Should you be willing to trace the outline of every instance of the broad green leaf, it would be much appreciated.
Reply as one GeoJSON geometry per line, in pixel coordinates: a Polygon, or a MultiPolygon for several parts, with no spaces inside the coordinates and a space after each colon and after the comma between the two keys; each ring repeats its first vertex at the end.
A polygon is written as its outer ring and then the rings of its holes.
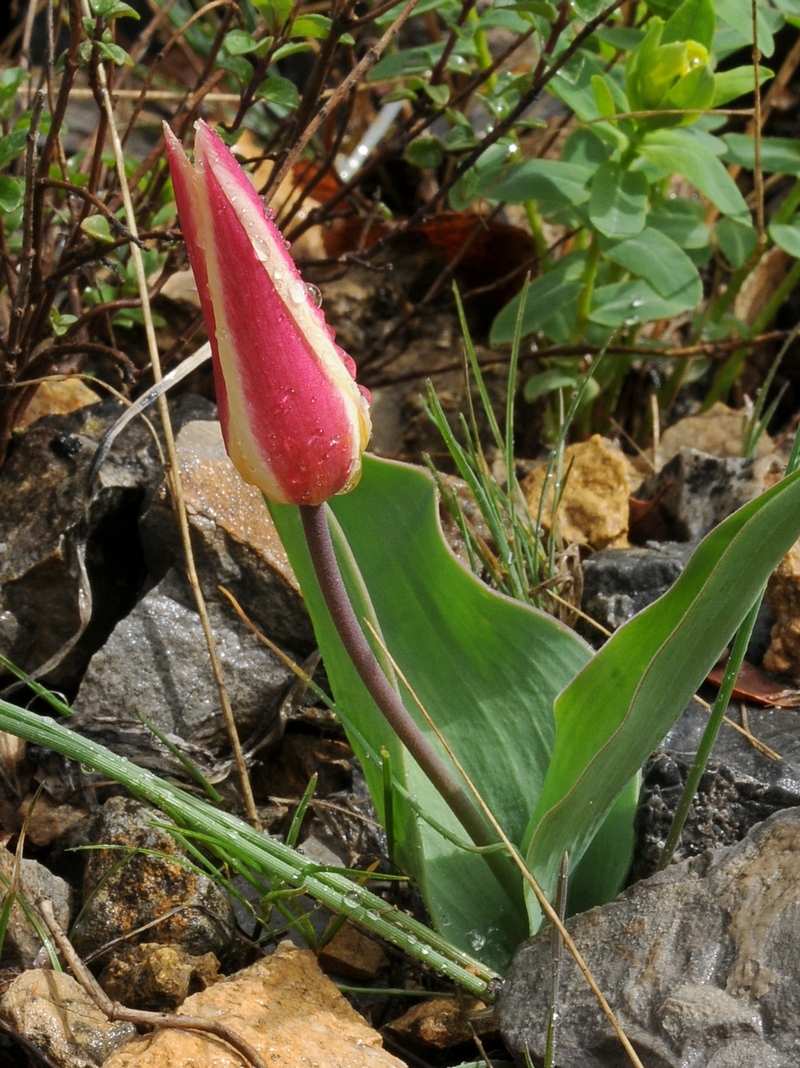
{"type": "Polygon", "coordinates": [[[523,392],[525,400],[531,402],[542,396],[560,389],[573,389],[577,387],[578,381],[576,377],[566,374],[558,368],[552,368],[534,375],[526,382],[523,392]]]}
{"type": "MultiPolygon", "coordinates": [[[[352,556],[345,564],[346,581],[363,606],[363,590],[369,590],[368,605],[394,658],[511,838],[520,842],[550,761],[553,700],[592,654],[575,635],[551,618],[492,591],[461,567],[445,546],[438,523],[433,483],[423,470],[365,456],[362,481],[353,492],[329,501],[352,556]]],[[[400,863],[412,867],[440,931],[472,952],[483,938],[482,956],[502,966],[526,931],[524,909],[517,915],[481,856],[460,850],[417,817],[406,801],[395,795],[395,823],[407,837],[401,843],[400,863]],[[424,844],[424,863],[414,836],[424,844]]],[[[355,675],[325,610],[310,564],[296,508],[270,507],[303,590],[338,707],[363,766],[380,817],[384,817],[381,773],[357,739],[363,736],[375,751],[388,746],[395,776],[405,776],[408,788],[423,810],[464,837],[432,787],[411,759],[407,761],[355,675]]],[[[408,700],[409,711],[420,721],[416,707],[408,700]]]]}
{"type": "Polygon", "coordinates": [[[592,179],[589,206],[589,218],[599,232],[610,238],[625,238],[639,233],[644,228],[647,208],[648,181],[643,173],[628,170],[613,162],[608,162],[599,167],[592,179]]]}
{"type": "MultiPolygon", "coordinates": [[[[734,29],[739,36],[742,45],[751,45],[753,41],[751,3],[738,0],[715,0],[715,8],[717,17],[734,29]]],[[[757,6],[757,24],[759,49],[764,57],[770,57],[774,51],[773,31],[778,27],[771,25],[768,12],[760,2],[757,6]]]]}
{"type": "Polygon", "coordinates": [[[27,130],[18,130],[13,131],[4,137],[0,138],[0,168],[4,167],[10,162],[22,155],[25,149],[27,134],[27,130]]]}
{"type": "Polygon", "coordinates": [[[507,172],[487,193],[487,197],[495,202],[524,203],[530,200],[538,201],[544,211],[565,205],[577,206],[588,201],[590,196],[588,185],[594,169],[578,164],[546,159],[531,159],[513,165],[507,172]]]}
{"type": "Polygon", "coordinates": [[[613,150],[611,146],[589,128],[585,127],[575,130],[567,139],[562,150],[562,160],[567,163],[587,168],[592,172],[599,166],[607,161],[613,150]]]}
{"type": "MultiPolygon", "coordinates": [[[[787,174],[800,176],[800,139],[764,137],[761,142],[761,160],[762,168],[765,172],[787,174]]],[[[749,169],[754,168],[754,140],[751,136],[740,134],[730,134],[722,136],[727,148],[724,158],[726,162],[738,164],[749,169]]]]}
{"type": "Polygon", "coordinates": [[[594,292],[590,314],[590,321],[599,325],[616,328],[661,319],[670,318],[695,306],[682,300],[669,300],[660,296],[641,278],[597,287],[594,292]]]}
{"type": "MultiPolygon", "coordinates": [[[[754,67],[750,65],[735,68],[731,70],[715,73],[715,86],[712,107],[719,108],[742,96],[752,93],[754,89],[754,67]]],[[[765,67],[759,67],[760,85],[774,76],[774,72],[765,67]]]]}
{"type": "Polygon", "coordinates": [[[645,280],[652,289],[663,298],[685,304],[689,307],[695,306],[702,297],[702,284],[697,270],[692,262],[679,246],[661,231],[647,226],[638,234],[624,241],[611,244],[602,241],[603,251],[608,259],[645,280]]]}
{"type": "MultiPolygon", "coordinates": [[[[562,258],[548,273],[533,281],[528,288],[522,326],[522,337],[536,331],[547,331],[550,320],[562,315],[565,307],[575,300],[582,287],[580,280],[586,261],[586,253],[578,252],[562,258]]],[[[513,340],[521,295],[517,295],[497,316],[491,328],[490,340],[492,344],[505,344],[513,340]]]]}
{"type": "Polygon", "coordinates": [[[659,230],[670,238],[683,249],[697,249],[709,246],[711,239],[710,229],[705,223],[705,210],[702,204],[696,201],[675,197],[652,209],[647,218],[648,226],[659,230]]]}
{"type": "Polygon", "coordinates": [[[256,41],[251,34],[246,31],[238,29],[233,29],[225,36],[224,43],[224,47],[228,54],[232,56],[244,55],[254,51],[259,47],[259,42],[256,41]]]}
{"type": "Polygon", "coordinates": [[[324,39],[328,37],[332,24],[331,19],[321,14],[309,13],[296,18],[291,27],[290,36],[297,36],[311,38],[324,39]]]}
{"type": "Polygon", "coordinates": [[[716,235],[719,246],[732,268],[737,269],[745,263],[756,247],[758,239],[758,235],[753,225],[745,225],[733,219],[723,218],[718,223],[716,229],[716,235]]]}
{"type": "Polygon", "coordinates": [[[491,195],[494,188],[510,167],[514,165],[517,158],[517,146],[506,143],[496,143],[483,152],[476,162],[459,180],[450,192],[449,199],[450,206],[455,210],[464,210],[477,197],[491,195]]]}
{"type": "Polygon", "coordinates": [[[658,130],[647,134],[638,149],[643,157],[671,171],[680,173],[723,213],[747,222],[750,218],[750,213],[740,191],[717,156],[697,137],[685,130],[658,130]]]}
{"type": "Polygon", "coordinates": [[[601,75],[593,75],[591,79],[597,107],[601,115],[608,118],[613,117],[617,112],[612,95],[606,80],[601,75]]]}
{"type": "Polygon", "coordinates": [[[800,259],[800,218],[796,214],[789,224],[772,223],[768,228],[769,235],[775,244],[793,257],[800,259]]]}
{"type": "Polygon", "coordinates": [[[299,94],[296,86],[288,79],[275,74],[264,79],[260,84],[256,93],[256,97],[291,110],[297,107],[299,103],[299,94]]]}
{"type": "Polygon", "coordinates": [[[716,22],[714,6],[710,0],[685,0],[665,23],[661,38],[662,44],[692,40],[701,44],[711,52],[716,22]]]}
{"type": "MultiPolygon", "coordinates": [[[[555,701],[556,738],[552,761],[527,836],[527,861],[546,893],[552,895],[562,854],[578,859],[631,777],[675,722],[764,587],[769,575],[800,534],[800,476],[797,472],[734,514],[706,537],[671,590],[618,631],[555,701]]],[[[528,901],[534,923],[539,918],[538,905],[528,901]]]]}

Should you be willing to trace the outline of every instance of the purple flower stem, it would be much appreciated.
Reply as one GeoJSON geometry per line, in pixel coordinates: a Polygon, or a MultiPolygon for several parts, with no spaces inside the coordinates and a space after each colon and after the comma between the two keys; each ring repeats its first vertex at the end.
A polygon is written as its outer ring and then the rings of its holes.
{"type": "MultiPolygon", "coordinates": [[[[323,505],[300,507],[304,533],[320,589],[341,641],[366,689],[397,736],[449,806],[476,846],[495,845],[497,839],[480,812],[467,795],[460,783],[431,746],[387,679],[358,621],[346,590],[336,558],[323,505]]],[[[494,854],[486,854],[487,863],[497,859],[494,854]]]]}

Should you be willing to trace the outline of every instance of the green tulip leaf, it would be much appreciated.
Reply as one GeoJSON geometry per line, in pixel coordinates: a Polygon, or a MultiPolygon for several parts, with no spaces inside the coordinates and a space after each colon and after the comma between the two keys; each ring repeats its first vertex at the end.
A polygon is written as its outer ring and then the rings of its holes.
{"type": "MultiPolygon", "coordinates": [[[[458,563],[445,544],[438,522],[435,488],[426,471],[365,456],[362,480],[354,491],[328,502],[341,531],[340,560],[358,614],[373,617],[395,660],[511,839],[520,843],[548,768],[553,735],[553,701],[592,655],[586,644],[552,618],[492,591],[458,563]]],[[[413,873],[439,930],[458,945],[501,968],[527,931],[521,888],[516,907],[501,890],[483,857],[458,847],[434,830],[396,790],[392,800],[397,863],[413,873]]],[[[382,770],[368,752],[390,751],[393,774],[422,811],[464,839],[463,832],[419,768],[405,754],[353,671],[325,608],[309,560],[297,509],[272,505],[271,511],[304,593],[342,721],[359,756],[381,821],[387,817],[382,770]]],[[[437,749],[439,745],[409,698],[405,704],[437,749]]],[[[625,860],[615,876],[617,885],[624,872],[625,860]]]]}
{"type": "MultiPolygon", "coordinates": [[[[552,760],[526,838],[528,864],[546,893],[553,894],[563,852],[578,860],[636,771],[681,714],[767,582],[769,575],[800,534],[800,471],[732,515],[703,540],[681,576],[666,595],[622,626],[558,698],[555,705],[556,737],[552,760]]],[[[532,927],[538,923],[539,907],[529,894],[532,927]]]]}

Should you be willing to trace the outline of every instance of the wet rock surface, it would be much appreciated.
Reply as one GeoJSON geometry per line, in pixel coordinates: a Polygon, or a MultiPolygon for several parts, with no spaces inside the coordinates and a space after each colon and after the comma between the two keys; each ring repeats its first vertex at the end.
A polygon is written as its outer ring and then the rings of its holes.
{"type": "Polygon", "coordinates": [[[195,956],[225,951],[233,935],[233,920],[228,899],[216,884],[192,868],[187,855],[163,825],[169,822],[163,814],[130,799],[115,797],[108,800],[86,829],[84,839],[87,845],[118,847],[123,849],[93,849],[88,852],[83,880],[83,909],[71,935],[75,948],[83,955],[95,953],[113,941],[123,937],[130,943],[147,942],[176,943],[195,956]]]}
{"type": "MultiPolygon", "coordinates": [[[[727,723],[722,725],[675,855],[679,860],[696,856],[707,849],[731,845],[743,838],[750,829],[774,813],[800,805],[800,743],[796,710],[747,706],[747,726],[757,740],[769,749],[763,750],[727,723]]],[[[630,881],[648,876],[654,872],[692,762],[708,720],[708,710],[693,702],[662,742],[661,746],[645,765],[636,826],[636,847],[630,881]]]]}
{"type": "Polygon", "coordinates": [[[17,1031],[24,1035],[49,1058],[49,1063],[60,1068],[99,1068],[116,1048],[129,1042],[138,1034],[131,1023],[110,1022],[75,979],[66,973],[47,970],[29,970],[17,977],[0,999],[0,1015],[17,1031]]]}
{"type": "MultiPolygon", "coordinates": [[[[661,1068],[751,1068],[755,1064],[778,1068],[793,1068],[800,1057],[800,965],[797,887],[800,876],[800,810],[777,814],[754,829],[741,843],[675,866],[629,889],[615,902],[572,919],[567,926],[643,1062],[661,1068]]],[[[526,1047],[534,1059],[543,1057],[551,966],[550,934],[545,932],[524,945],[515,958],[498,1003],[498,1014],[504,1039],[522,1065],[526,1047]]],[[[559,997],[560,1023],[557,1062],[563,1068],[619,1068],[627,1060],[597,1002],[569,956],[565,954],[559,997]]]]}
{"type": "MultiPolygon", "coordinates": [[[[140,737],[143,727],[137,713],[160,730],[215,754],[228,749],[228,741],[201,624],[188,586],[172,569],[117,626],[102,649],[93,657],[76,698],[71,727],[116,749],[127,730],[140,737]]],[[[276,727],[280,697],[294,676],[242,623],[229,605],[220,603],[219,599],[207,605],[226,684],[242,740],[257,730],[266,736],[276,727]]]]}

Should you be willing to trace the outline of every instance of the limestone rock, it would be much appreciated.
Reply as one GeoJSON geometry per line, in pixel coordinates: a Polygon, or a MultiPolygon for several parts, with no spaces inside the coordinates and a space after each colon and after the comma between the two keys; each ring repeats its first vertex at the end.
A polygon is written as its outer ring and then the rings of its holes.
{"type": "Polygon", "coordinates": [[[47,970],[30,970],[23,973],[12,982],[0,1001],[0,1015],[44,1053],[57,1068],[98,1068],[116,1048],[129,1042],[138,1033],[131,1023],[110,1022],[75,979],[66,973],[47,970]]]}
{"type": "Polygon", "coordinates": [[[127,847],[131,851],[127,856],[124,849],[88,850],[83,883],[83,909],[71,935],[77,951],[86,956],[111,941],[130,934],[133,943],[148,941],[181,944],[190,954],[220,953],[229,945],[233,932],[230,905],[223,891],[208,878],[181,862],[188,858],[173,836],[157,824],[168,822],[164,815],[130,799],[115,797],[106,802],[87,835],[87,844],[127,847]],[[135,935],[131,934],[146,924],[154,924],[135,935]],[[135,850],[145,850],[167,856],[149,855],[135,850]]]}
{"type": "MultiPolygon", "coordinates": [[[[312,953],[282,942],[274,953],[241,972],[189,998],[177,1012],[221,1020],[256,1048],[269,1068],[295,1068],[306,1064],[326,1068],[403,1068],[403,1063],[382,1049],[380,1036],[350,1007],[332,982],[323,976],[312,953]]],[[[103,1068],[182,1068],[212,1064],[220,1068],[246,1068],[242,1057],[213,1036],[164,1029],[134,1041],[108,1058],[103,1068]]]]}
{"type": "Polygon", "coordinates": [[[497,1032],[497,1025],[493,1015],[483,1002],[452,998],[438,998],[419,1003],[384,1028],[404,1044],[441,1051],[470,1042],[474,1039],[475,1034],[484,1038],[497,1032]]]}
{"type": "Polygon", "coordinates": [[[28,427],[38,419],[47,415],[66,414],[99,402],[102,398],[77,377],[49,380],[42,382],[37,388],[21,419],[15,429],[19,431],[28,427]]]}
{"type": "Polygon", "coordinates": [[[362,981],[375,979],[381,971],[389,966],[389,960],[380,944],[346,921],[339,926],[337,931],[318,953],[319,963],[326,971],[357,980],[362,981]]]}
{"type": "MultiPolygon", "coordinates": [[[[794,809],[775,815],[754,829],[741,843],[674,866],[629,889],[614,902],[573,918],[566,925],[644,1064],[670,1068],[751,1068],[755,1064],[778,1068],[794,1068],[800,1058],[800,956],[797,891],[800,880],[800,810],[794,809]]],[[[550,933],[544,931],[519,949],[497,1005],[503,1037],[521,1064],[526,1046],[534,1060],[543,1056],[551,966],[550,933]]],[[[569,954],[565,953],[559,1001],[560,1023],[557,1058],[560,1068],[617,1068],[627,1062],[607,1020],[569,954]]]]}
{"type": "MultiPolygon", "coordinates": [[[[583,561],[583,590],[581,606],[584,612],[607,630],[614,631],[667,591],[683,570],[696,546],[674,543],[654,543],[643,547],[601,550],[583,561]]],[[[581,631],[591,642],[595,640],[594,628],[581,627],[581,631]]]]}
{"type": "MultiPolygon", "coordinates": [[[[721,458],[740,458],[742,454],[742,434],[745,412],[732,409],[718,400],[709,410],[682,419],[664,431],[661,437],[658,454],[659,468],[675,457],[682,447],[688,447],[721,458]]],[[[768,434],[763,434],[759,440],[756,454],[759,458],[773,451],[774,444],[768,434]]]]}
{"type": "MultiPolygon", "coordinates": [[[[629,504],[629,464],[621,450],[597,434],[587,441],[568,447],[564,453],[563,469],[568,475],[558,514],[558,531],[567,544],[587,545],[594,550],[627,547],[629,504]]],[[[537,517],[546,471],[544,465],[530,473],[521,484],[533,518],[537,517]]],[[[551,527],[553,491],[551,479],[543,516],[545,526],[551,527]]]]}

